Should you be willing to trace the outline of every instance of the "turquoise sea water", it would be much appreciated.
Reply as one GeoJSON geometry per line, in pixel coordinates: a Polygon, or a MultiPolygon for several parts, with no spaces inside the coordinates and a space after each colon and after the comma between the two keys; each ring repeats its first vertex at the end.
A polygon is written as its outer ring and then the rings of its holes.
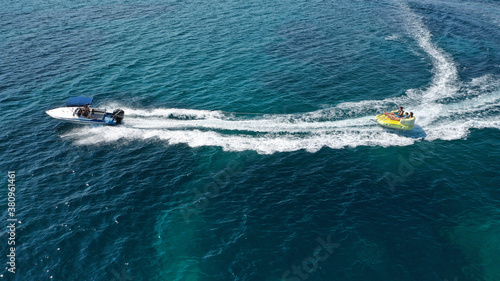
{"type": "Polygon", "coordinates": [[[340,1],[137,1],[60,1],[3,2],[0,11],[0,142],[2,181],[1,208],[5,226],[0,239],[0,252],[5,265],[0,280],[270,280],[500,280],[500,192],[497,185],[500,179],[500,2],[492,0],[340,1]],[[125,109],[124,126],[94,127],[73,125],[50,118],[44,111],[62,106],[70,96],[92,96],[100,107],[125,109]],[[416,128],[410,132],[389,131],[371,122],[375,114],[401,106],[416,114],[416,128]],[[15,171],[16,273],[8,272],[8,171],[15,171]]]}

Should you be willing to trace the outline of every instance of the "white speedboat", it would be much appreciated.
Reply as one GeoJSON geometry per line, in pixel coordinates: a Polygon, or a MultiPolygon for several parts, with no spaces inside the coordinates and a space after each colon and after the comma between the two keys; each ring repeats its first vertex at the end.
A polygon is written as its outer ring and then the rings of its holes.
{"type": "Polygon", "coordinates": [[[106,112],[106,109],[92,108],[90,106],[94,98],[86,97],[72,97],[67,100],[66,107],[57,108],[46,111],[48,115],[56,119],[79,124],[91,124],[114,125],[121,124],[124,117],[124,111],[120,109],[117,109],[112,112],[106,112]]]}

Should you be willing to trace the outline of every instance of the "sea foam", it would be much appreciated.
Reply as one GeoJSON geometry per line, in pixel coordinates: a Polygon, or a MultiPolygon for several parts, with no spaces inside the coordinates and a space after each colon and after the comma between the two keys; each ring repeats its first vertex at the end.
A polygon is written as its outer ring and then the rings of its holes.
{"type": "MultiPolygon", "coordinates": [[[[229,112],[217,111],[173,108],[139,108],[121,107],[126,112],[125,125],[114,127],[80,127],[62,135],[80,145],[113,144],[119,140],[140,141],[160,141],[169,145],[186,144],[191,147],[218,146],[228,151],[252,150],[265,154],[302,150],[315,152],[324,147],[335,149],[362,146],[407,146],[423,139],[428,141],[461,139],[467,137],[471,129],[495,128],[500,129],[500,121],[498,109],[500,105],[500,83],[498,78],[491,76],[478,77],[467,83],[460,81],[456,65],[451,56],[432,42],[432,34],[425,26],[421,17],[414,13],[407,4],[399,3],[400,10],[409,34],[432,63],[432,79],[427,87],[419,89],[410,89],[402,96],[380,100],[369,100],[341,103],[333,107],[307,113],[293,114],[258,114],[248,117],[229,112]],[[416,129],[408,132],[398,132],[380,127],[372,120],[375,114],[392,109],[397,105],[402,105],[416,115],[416,129]]],[[[118,103],[113,108],[120,107],[118,103]]]]}

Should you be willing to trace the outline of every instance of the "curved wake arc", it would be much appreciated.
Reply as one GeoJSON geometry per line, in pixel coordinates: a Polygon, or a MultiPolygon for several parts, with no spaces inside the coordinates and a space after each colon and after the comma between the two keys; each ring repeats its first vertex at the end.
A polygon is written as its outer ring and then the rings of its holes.
{"type": "Polygon", "coordinates": [[[471,128],[500,128],[500,79],[492,76],[483,76],[468,83],[460,82],[457,68],[451,57],[432,42],[432,34],[425,26],[421,17],[412,12],[407,4],[399,3],[400,9],[404,15],[408,32],[432,62],[433,77],[428,87],[423,89],[409,89],[404,96],[379,100],[342,103],[332,108],[301,114],[241,116],[237,114],[218,111],[168,108],[146,109],[121,107],[126,111],[125,126],[110,127],[78,128],[62,136],[72,140],[79,145],[111,144],[121,139],[134,141],[149,140],[157,140],[171,145],[178,144],[186,144],[191,147],[218,146],[228,151],[237,151],[252,150],[265,154],[302,150],[315,152],[324,147],[336,149],[361,146],[401,146],[410,145],[424,138],[430,141],[438,139],[449,140],[464,138],[471,128]],[[401,134],[382,128],[369,121],[377,113],[400,104],[412,109],[417,118],[416,124],[420,129],[401,134]]]}

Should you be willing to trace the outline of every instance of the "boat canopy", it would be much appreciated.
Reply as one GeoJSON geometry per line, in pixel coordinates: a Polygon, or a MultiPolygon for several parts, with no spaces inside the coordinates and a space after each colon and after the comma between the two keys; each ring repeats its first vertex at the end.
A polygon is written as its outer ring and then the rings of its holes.
{"type": "Polygon", "coordinates": [[[70,98],[69,98],[66,104],[67,107],[78,107],[88,105],[92,104],[93,98],[87,97],[72,97],[70,98]]]}

